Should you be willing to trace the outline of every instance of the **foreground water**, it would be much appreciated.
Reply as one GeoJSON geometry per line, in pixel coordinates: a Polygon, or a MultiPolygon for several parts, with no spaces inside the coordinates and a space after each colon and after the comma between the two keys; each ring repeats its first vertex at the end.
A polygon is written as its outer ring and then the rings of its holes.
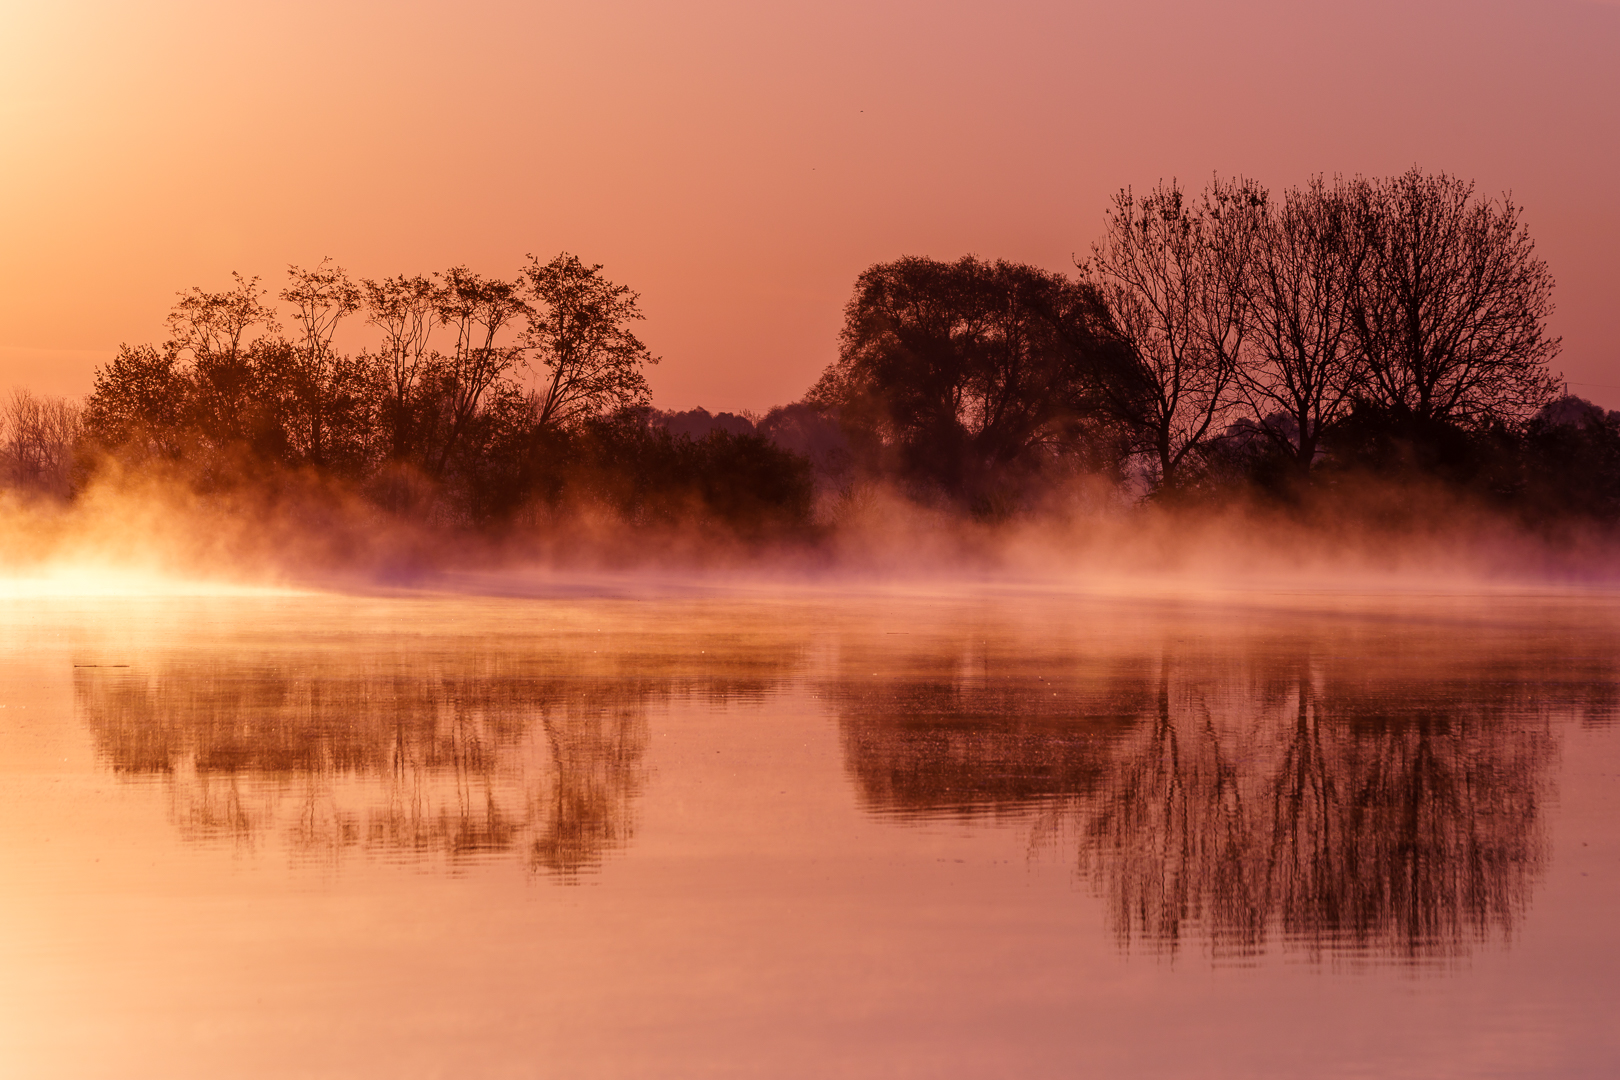
{"type": "Polygon", "coordinates": [[[1356,596],[1316,594],[1133,600],[985,591],[971,595],[679,595],[656,596],[11,598],[0,617],[0,1074],[8,1076],[1016,1076],[1131,1075],[1612,1076],[1620,1066],[1620,741],[1620,600],[1608,595],[1356,596]]]}

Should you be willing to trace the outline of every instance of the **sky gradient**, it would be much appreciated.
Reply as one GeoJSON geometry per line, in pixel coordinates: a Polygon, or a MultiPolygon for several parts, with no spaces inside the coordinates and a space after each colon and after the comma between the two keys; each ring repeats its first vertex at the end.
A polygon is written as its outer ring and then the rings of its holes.
{"type": "Polygon", "coordinates": [[[279,287],[286,265],[332,258],[359,276],[426,272],[461,263],[488,274],[513,275],[526,256],[571,251],[642,294],[644,340],[664,361],[648,379],[662,408],[761,409],[798,398],[834,356],[843,306],[861,269],[902,255],[1003,257],[1064,270],[1099,237],[1109,194],[1174,176],[1197,188],[1212,174],[1249,176],[1278,189],[1318,174],[1385,175],[1416,165],[1473,179],[1488,194],[1510,189],[1555,279],[1561,369],[1577,394],[1620,408],[1620,4],[1583,0],[1336,4],[1150,2],[655,4],[329,2],[259,5],[162,0],[141,4],[0,0],[0,385],[80,395],[120,342],[155,341],[177,290],[225,287],[234,269],[279,287]]]}

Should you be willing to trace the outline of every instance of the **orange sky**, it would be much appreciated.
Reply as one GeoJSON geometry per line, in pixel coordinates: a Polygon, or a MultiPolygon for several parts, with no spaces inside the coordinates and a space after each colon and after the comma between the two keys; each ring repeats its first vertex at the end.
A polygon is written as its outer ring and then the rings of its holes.
{"type": "Polygon", "coordinates": [[[510,275],[528,253],[574,252],[643,294],[644,338],[665,362],[650,375],[658,405],[756,410],[797,398],[832,358],[843,304],[860,269],[903,254],[1004,256],[1062,270],[1098,236],[1109,192],[1175,175],[1197,187],[1216,170],[1284,187],[1317,172],[1388,174],[1415,164],[1472,178],[1491,193],[1511,187],[1556,278],[1562,368],[1577,393],[1620,408],[1620,3],[1585,0],[1344,4],[1160,2],[699,3],[299,2],[0,0],[0,383],[81,394],[120,341],[155,340],[176,290],[224,287],[233,268],[277,282],[289,262],[311,265],[327,254],[358,275],[432,271],[454,263],[510,275]]]}

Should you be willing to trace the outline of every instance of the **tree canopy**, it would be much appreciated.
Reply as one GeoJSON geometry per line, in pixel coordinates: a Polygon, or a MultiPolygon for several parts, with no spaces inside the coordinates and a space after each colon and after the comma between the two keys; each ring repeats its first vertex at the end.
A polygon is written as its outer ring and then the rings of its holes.
{"type": "Polygon", "coordinates": [[[807,396],[809,401],[837,412],[869,458],[906,476],[973,498],[1065,458],[1105,456],[1110,430],[1099,401],[1100,369],[1118,361],[1118,343],[1100,293],[1093,286],[1030,266],[967,256],[953,263],[909,257],[871,267],[861,275],[845,313],[839,357],[807,396]]]}

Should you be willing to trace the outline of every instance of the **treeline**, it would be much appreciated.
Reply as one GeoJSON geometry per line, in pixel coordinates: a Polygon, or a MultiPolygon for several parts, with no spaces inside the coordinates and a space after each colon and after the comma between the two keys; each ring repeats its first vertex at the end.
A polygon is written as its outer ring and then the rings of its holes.
{"type": "Polygon", "coordinates": [[[840,417],[865,467],[904,479],[914,489],[988,511],[1025,502],[1067,470],[1103,475],[1160,499],[1230,494],[1235,487],[1289,500],[1356,481],[1435,480],[1506,503],[1615,517],[1620,511],[1620,418],[1570,398],[1548,366],[1560,344],[1546,333],[1553,283],[1512,203],[1475,198],[1472,184],[1414,171],[1387,180],[1316,181],[1276,196],[1251,181],[1217,181],[1195,196],[1170,183],[1141,196],[1122,190],[1109,211],[1105,234],[1073,277],[1001,261],[901,259],[862,273],[846,312],[840,355],[808,397],[840,417]]]}
{"type": "Polygon", "coordinates": [[[237,277],[232,290],[185,293],[166,321],[170,336],[160,344],[124,348],[100,371],[82,417],[85,441],[95,454],[129,469],[166,469],[209,492],[315,478],[361,493],[385,511],[457,525],[492,526],[532,510],[592,504],[637,523],[712,519],[744,532],[799,527],[809,520],[813,484],[808,463],[755,434],[718,432],[696,440],[677,437],[656,422],[642,369],[657,362],[631,328],[641,318],[635,294],[569,254],[545,263],[533,258],[515,280],[491,279],[459,267],[435,275],[352,280],[338,267],[292,268],[279,298],[292,308],[288,334],[256,281],[237,277]],[[351,355],[333,347],[337,326],[351,317],[368,324],[379,344],[351,355]]]}
{"type": "Polygon", "coordinates": [[[1300,506],[1437,484],[1529,519],[1620,519],[1620,416],[1567,395],[1550,366],[1561,344],[1547,332],[1553,282],[1511,200],[1478,198],[1471,183],[1414,170],[1390,179],[1319,180],[1275,194],[1249,180],[1216,180],[1194,195],[1173,183],[1114,197],[1103,237],[1069,275],[1000,260],[900,258],[861,273],[846,311],[837,358],[802,400],[759,416],[654,410],[643,372],[658,361],[634,333],[639,297],[572,255],[529,261],[513,279],[485,278],[460,266],[434,275],[354,280],[333,264],[288,270],[285,325],[256,278],[179,297],[161,343],[121,347],[81,409],[17,396],[1,431],[12,486],[68,492],[105,467],[170,474],[207,493],[316,482],[359,494],[383,512],[484,529],[592,506],[630,524],[707,522],[741,533],[803,533],[816,527],[817,506],[869,481],[895,487],[918,501],[992,519],[1051,504],[1077,478],[1109,481],[1123,500],[1227,500],[1237,494],[1300,506]],[[341,323],[365,324],[373,345],[352,353],[334,345],[341,323]]]}

